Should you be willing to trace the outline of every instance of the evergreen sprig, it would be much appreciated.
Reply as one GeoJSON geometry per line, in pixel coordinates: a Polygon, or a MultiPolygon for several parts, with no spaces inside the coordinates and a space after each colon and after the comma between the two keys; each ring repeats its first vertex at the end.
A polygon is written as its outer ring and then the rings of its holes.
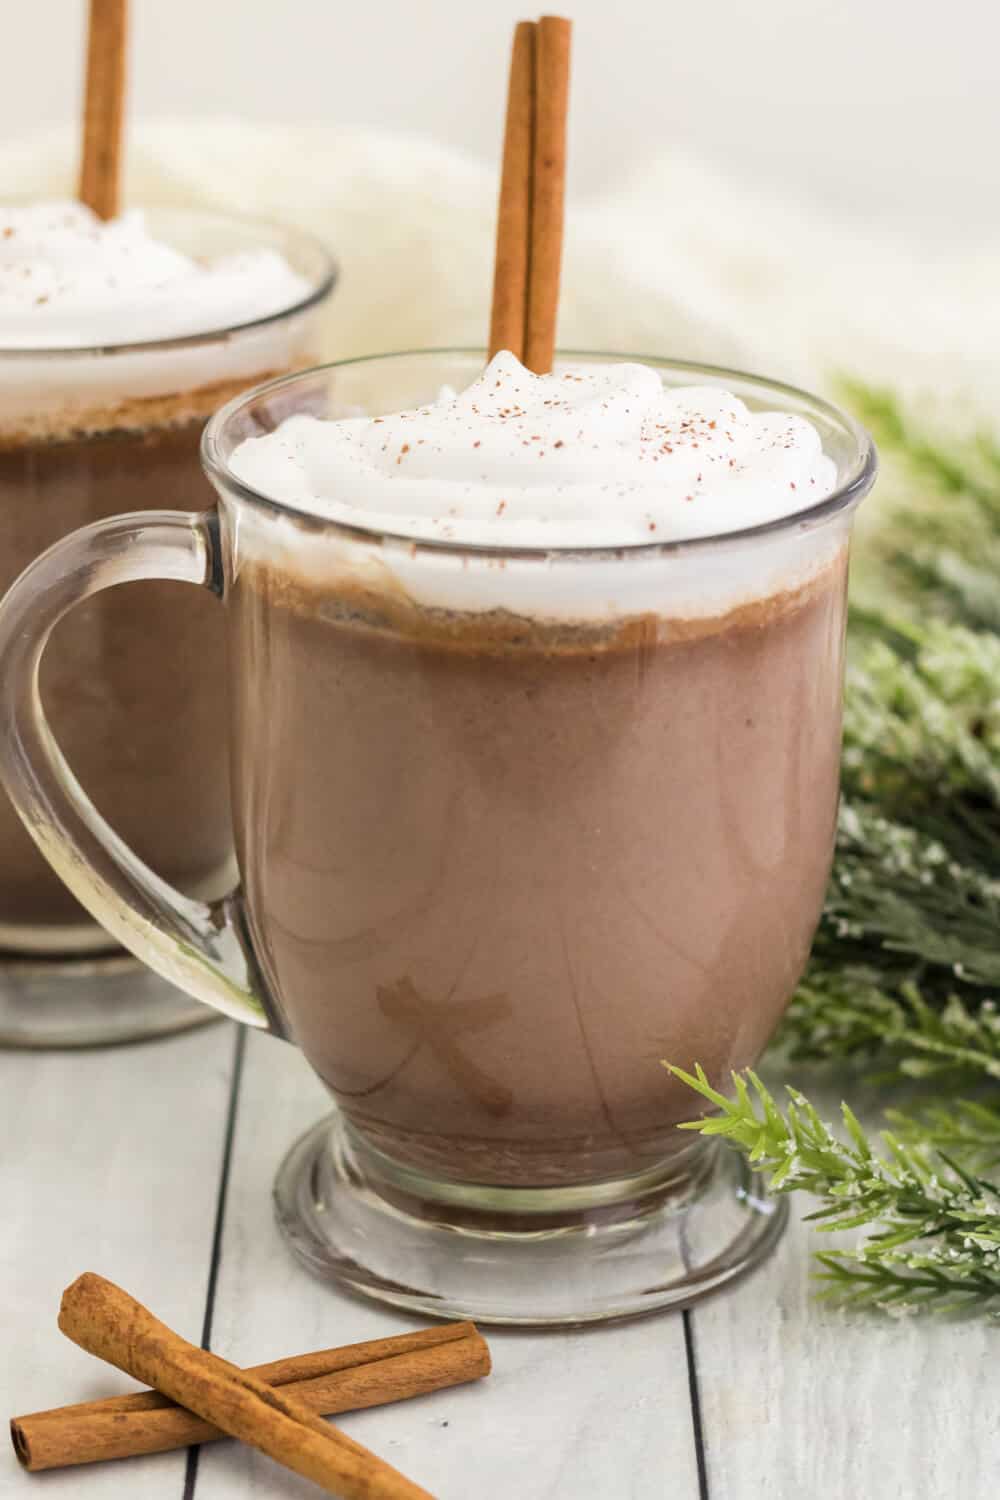
{"type": "Polygon", "coordinates": [[[974,1100],[959,1099],[948,1105],[928,1104],[916,1115],[898,1110],[887,1110],[886,1115],[899,1139],[912,1144],[930,1146],[962,1161],[964,1165],[973,1166],[985,1171],[1000,1164],[1000,1104],[974,1100]]]}
{"type": "Polygon", "coordinates": [[[932,972],[937,985],[943,978],[949,989],[956,979],[973,986],[1000,985],[1000,882],[977,865],[961,863],[939,839],[882,816],[871,804],[845,802],[840,811],[834,868],[826,900],[816,952],[817,964],[872,961],[888,974],[912,973],[917,965],[932,972]]]}
{"type": "Polygon", "coordinates": [[[994,1309],[1000,1305],[1000,1188],[976,1176],[947,1154],[884,1131],[881,1150],[874,1145],[846,1103],[841,1106],[846,1142],[832,1131],[801,1091],[788,1087],[789,1103],[784,1113],[756,1074],[734,1075],[732,1098],[714,1088],[700,1066],[693,1075],[667,1063],[668,1070],[718,1111],[680,1126],[729,1141],[766,1177],[773,1192],[807,1191],[819,1199],[819,1206],[809,1217],[825,1232],[868,1230],[857,1244],[824,1252],[819,1258],[827,1296],[899,1310],[929,1306],[943,1311],[994,1309]]]}
{"type": "Polygon", "coordinates": [[[877,1150],[845,1104],[845,1142],[827,1127],[803,1094],[791,1089],[784,1115],[756,1077],[734,1079],[734,1099],[710,1087],[704,1073],[676,1073],[720,1112],[689,1127],[724,1137],[766,1171],[776,1192],[808,1191],[817,1197],[820,1229],[867,1229],[860,1246],[823,1252],[818,1258],[828,1295],[877,1306],[994,1308],[1000,1298],[1000,1194],[986,1175],[1000,1168],[1000,646],[1000,446],[990,434],[931,432],[891,393],[854,382],[844,392],[889,461],[876,526],[869,527],[852,583],[844,731],[843,795],[832,878],[809,966],[776,1039],[782,1061],[851,1066],[855,1083],[886,1080],[909,1090],[908,1110],[887,1111],[889,1126],[877,1150]]]}
{"type": "Polygon", "coordinates": [[[970,1087],[985,1081],[1000,1082],[1000,1013],[993,998],[984,998],[975,1011],[955,992],[939,1007],[929,1003],[914,981],[906,980],[891,990],[877,970],[852,967],[819,971],[814,965],[798,990],[787,1013],[780,1037],[790,1061],[861,1062],[882,1082],[892,1078],[928,1081],[948,1073],[950,1084],[963,1078],[970,1087]]]}
{"type": "Polygon", "coordinates": [[[968,435],[951,432],[928,433],[925,424],[913,418],[893,392],[852,380],[842,382],[845,399],[874,435],[883,457],[888,457],[902,500],[887,509],[885,521],[870,544],[874,559],[881,561],[879,584],[888,584],[921,620],[936,614],[946,619],[995,632],[1000,631],[1000,447],[991,433],[979,430],[968,435]]]}
{"type": "Polygon", "coordinates": [[[848,791],[857,796],[874,796],[889,807],[898,798],[959,793],[977,799],[995,814],[1000,802],[1000,637],[934,620],[920,627],[886,619],[883,634],[854,651],[847,675],[844,732],[844,777],[848,791]]]}

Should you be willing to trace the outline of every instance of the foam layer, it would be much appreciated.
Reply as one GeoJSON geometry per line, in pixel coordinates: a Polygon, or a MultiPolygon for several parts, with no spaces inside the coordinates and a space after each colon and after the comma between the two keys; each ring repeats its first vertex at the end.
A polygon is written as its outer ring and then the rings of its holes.
{"type": "Polygon", "coordinates": [[[500,353],[468,390],[419,409],[381,417],[329,421],[303,414],[289,418],[273,433],[243,442],[230,459],[234,472],[255,490],[310,512],[419,539],[516,548],[623,546],[727,533],[793,514],[825,498],[836,488],[836,465],[823,452],[819,434],[805,419],[789,413],[752,412],[736,396],[714,387],[665,388],[657,371],[637,364],[585,365],[535,377],[509,353],[500,353]]]}
{"type": "Polygon", "coordinates": [[[227,381],[251,381],[260,372],[289,368],[301,348],[302,316],[293,312],[313,288],[278,252],[265,246],[201,262],[154,238],[138,210],[104,223],[79,203],[50,202],[0,207],[0,432],[37,436],[59,431],[61,414],[73,430],[89,426],[80,413],[103,413],[118,403],[165,396],[227,381]],[[168,341],[218,332],[218,342],[176,348],[168,341]],[[224,331],[286,312],[289,318],[230,335],[224,331]],[[124,346],[161,341],[162,347],[139,351],[124,346]]]}
{"type": "Polygon", "coordinates": [[[623,622],[652,615],[664,622],[661,638],[687,635],[689,625],[699,622],[699,633],[724,627],[734,612],[809,590],[840,573],[850,532],[851,514],[843,511],[821,526],[790,526],[767,536],[748,540],[722,538],[709,547],[678,551],[667,545],[608,552],[524,552],[511,556],[444,548],[393,538],[378,538],[332,528],[318,531],[287,513],[242,506],[233,527],[238,570],[246,563],[287,578],[290,590],[312,598],[314,610],[339,614],[355,600],[361,614],[400,618],[409,606],[448,613],[453,621],[436,623],[430,633],[455,634],[467,619],[475,634],[482,628],[474,619],[497,612],[529,621],[618,629],[623,622]]]}

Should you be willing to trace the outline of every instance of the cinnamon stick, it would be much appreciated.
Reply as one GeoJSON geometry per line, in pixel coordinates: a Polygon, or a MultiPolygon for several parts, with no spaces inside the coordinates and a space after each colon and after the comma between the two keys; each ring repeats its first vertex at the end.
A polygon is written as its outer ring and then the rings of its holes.
{"type": "Polygon", "coordinates": [[[128,0],[90,0],[84,109],[82,158],[78,194],[81,201],[103,219],[113,218],[119,210],[126,71],[128,0]]]}
{"type": "Polygon", "coordinates": [[[566,138],[569,90],[571,22],[556,16],[543,16],[538,23],[536,37],[536,72],[528,294],[524,346],[524,365],[538,374],[551,371],[554,353],[561,272],[566,168],[566,138]]]}
{"type": "Polygon", "coordinates": [[[557,16],[544,16],[536,23],[520,22],[515,30],[510,70],[499,205],[489,350],[490,358],[501,349],[509,349],[530,369],[539,374],[552,370],[561,273],[566,167],[566,130],[568,113],[571,22],[557,16]]]}
{"type": "MultiPolygon", "coordinates": [[[[411,1333],[282,1359],[250,1368],[249,1373],[287,1393],[314,1412],[326,1415],[390,1403],[478,1379],[490,1372],[490,1356],[486,1343],[471,1322],[442,1325],[411,1333]]],[[[10,1423],[13,1446],[22,1465],[31,1472],[166,1451],[222,1438],[227,1434],[158,1393],[151,1391],[73,1405],[13,1418],[10,1423]]]]}
{"type": "Polygon", "coordinates": [[[58,1326],[74,1342],[165,1394],[219,1429],[253,1446],[342,1500],[431,1500],[427,1492],[314,1413],[288,1393],[187,1342],[116,1285],[93,1273],[84,1273],[63,1294],[58,1326]]]}
{"type": "Polygon", "coordinates": [[[511,57],[498,214],[489,351],[490,359],[503,348],[512,351],[519,359],[523,358],[527,302],[535,96],[535,22],[525,21],[516,25],[511,57]]]}

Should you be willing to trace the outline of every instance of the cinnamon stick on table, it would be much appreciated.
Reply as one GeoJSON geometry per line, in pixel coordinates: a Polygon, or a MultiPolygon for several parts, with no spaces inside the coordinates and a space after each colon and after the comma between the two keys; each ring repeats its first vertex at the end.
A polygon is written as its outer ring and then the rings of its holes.
{"type": "Polygon", "coordinates": [[[508,348],[537,374],[551,370],[554,353],[562,254],[566,166],[566,131],[568,111],[571,22],[560,17],[544,16],[537,23],[521,22],[515,30],[510,73],[499,205],[489,355],[508,348]]]}
{"type": "MultiPolygon", "coordinates": [[[[283,1359],[251,1368],[248,1373],[283,1391],[313,1411],[325,1415],[381,1405],[478,1379],[490,1372],[490,1356],[486,1343],[472,1323],[462,1322],[283,1359]]],[[[150,1391],[72,1405],[13,1418],[10,1425],[15,1452],[23,1466],[31,1472],[171,1450],[224,1437],[226,1433],[157,1392],[150,1391]]]]}
{"type": "Polygon", "coordinates": [[[90,0],[84,109],[82,158],[78,194],[81,201],[103,219],[113,218],[119,211],[126,69],[128,0],[90,0]]]}
{"type": "Polygon", "coordinates": [[[427,1492],[314,1413],[301,1401],[181,1338],[120,1288],[93,1273],[85,1273],[64,1292],[58,1325],[71,1340],[175,1400],[216,1427],[254,1447],[343,1500],[431,1500],[427,1492]]]}

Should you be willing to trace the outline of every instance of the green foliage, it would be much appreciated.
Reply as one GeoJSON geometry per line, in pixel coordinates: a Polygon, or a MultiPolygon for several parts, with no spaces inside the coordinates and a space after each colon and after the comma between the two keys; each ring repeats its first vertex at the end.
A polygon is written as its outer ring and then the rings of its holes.
{"type": "Polygon", "coordinates": [[[800,987],[788,1011],[781,1036],[791,1061],[861,1061],[882,1081],[890,1079],[934,1081],[954,1087],[956,1076],[971,1086],[983,1081],[1000,1081],[1000,1017],[993,999],[984,999],[974,1011],[954,992],[939,1006],[929,1003],[914,981],[907,980],[889,989],[878,970],[850,966],[820,971],[815,963],[800,987]]]}
{"type": "Polygon", "coordinates": [[[929,434],[907,414],[892,392],[845,380],[844,397],[855,413],[872,431],[883,457],[890,460],[892,476],[902,500],[888,509],[887,518],[873,542],[875,556],[882,562],[882,581],[922,620],[936,614],[959,624],[1000,631],[1000,448],[990,432],[929,434]]]}
{"type": "Polygon", "coordinates": [[[1000,1303],[1000,1189],[972,1173],[943,1152],[885,1130],[880,1146],[873,1144],[847,1104],[841,1105],[846,1142],[824,1123],[810,1101],[796,1089],[788,1088],[789,1102],[784,1113],[756,1074],[734,1075],[732,1098],[713,1088],[700,1066],[694,1076],[668,1064],[669,1070],[718,1111],[680,1127],[727,1140],[768,1177],[771,1190],[782,1194],[803,1190],[817,1197],[820,1206],[809,1216],[823,1232],[867,1230],[856,1244],[823,1252],[818,1258],[827,1297],[900,1309],[929,1306],[942,1310],[994,1310],[1000,1303]]]}
{"type": "Polygon", "coordinates": [[[945,795],[954,791],[975,799],[996,819],[1000,796],[1000,637],[933,620],[923,626],[896,624],[894,643],[879,637],[864,641],[849,663],[845,707],[845,785],[852,795],[877,797],[885,806],[915,793],[945,795]]]}
{"type": "Polygon", "coordinates": [[[833,873],[810,964],[776,1040],[784,1061],[851,1067],[857,1088],[872,1080],[906,1086],[916,1096],[907,1112],[890,1111],[880,1152],[844,1106],[847,1145],[823,1124],[803,1095],[793,1090],[784,1115],[757,1079],[734,1079],[734,1100],[710,1088],[705,1075],[678,1074],[721,1112],[691,1127],[726,1138],[769,1172],[776,1191],[804,1190],[817,1196],[820,1228],[869,1228],[861,1247],[819,1255],[827,1296],[887,1306],[992,1307],[1000,1292],[1000,1196],[986,1174],[1000,1167],[1000,584],[1000,448],[992,437],[926,433],[891,393],[852,383],[845,394],[889,461],[891,500],[866,544],[862,587],[852,595],[846,692],[842,805],[833,873]]]}
{"type": "Polygon", "coordinates": [[[1000,1104],[960,1099],[949,1105],[927,1104],[917,1116],[898,1110],[887,1110],[886,1115],[898,1137],[907,1143],[933,1147],[983,1171],[996,1167],[1000,1162],[1000,1104]]]}
{"type": "Polygon", "coordinates": [[[1000,883],[978,865],[960,862],[942,841],[913,827],[884,818],[872,804],[845,801],[840,811],[835,861],[816,949],[816,970],[822,974],[831,964],[840,969],[848,962],[873,964],[894,979],[925,970],[937,989],[943,982],[949,993],[956,980],[972,986],[1000,986],[1000,883]]]}

